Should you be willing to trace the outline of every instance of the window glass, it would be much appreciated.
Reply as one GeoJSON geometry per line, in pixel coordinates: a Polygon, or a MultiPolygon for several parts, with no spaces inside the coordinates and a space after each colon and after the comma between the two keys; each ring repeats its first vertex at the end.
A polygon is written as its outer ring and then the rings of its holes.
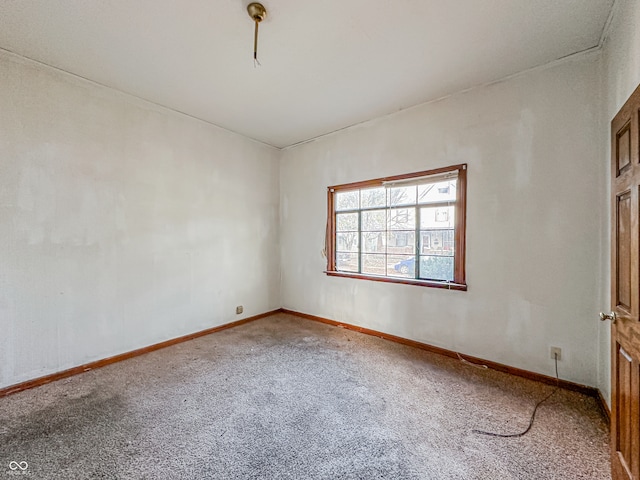
{"type": "Polygon", "coordinates": [[[415,255],[388,255],[387,260],[387,275],[406,278],[415,278],[415,255]]]}
{"type": "Polygon", "coordinates": [[[421,229],[436,228],[454,228],[455,224],[455,206],[451,205],[443,205],[445,206],[429,207],[424,207],[420,209],[420,225],[421,229]]]}
{"type": "Polygon", "coordinates": [[[418,203],[422,204],[427,203],[433,203],[451,201],[456,201],[456,178],[436,183],[429,183],[418,186],[418,203]]]}
{"type": "Polygon", "coordinates": [[[353,231],[358,232],[358,213],[345,213],[343,214],[336,214],[336,232],[340,232],[353,231]]]}
{"type": "Polygon", "coordinates": [[[430,286],[453,285],[459,289],[466,289],[464,274],[464,240],[466,197],[466,165],[458,165],[432,172],[422,172],[385,179],[375,180],[337,187],[330,187],[333,209],[330,220],[330,252],[327,273],[338,272],[358,274],[358,278],[368,278],[430,286]]]}
{"type": "Polygon", "coordinates": [[[358,232],[337,232],[336,235],[336,251],[341,252],[352,252],[356,253],[359,251],[358,232]]]}
{"type": "Polygon", "coordinates": [[[335,210],[338,211],[351,210],[355,210],[359,208],[359,203],[360,193],[359,189],[354,191],[338,192],[335,195],[335,210]]]}
{"type": "Polygon", "coordinates": [[[453,257],[435,256],[420,256],[420,278],[425,279],[451,281],[453,281],[454,266],[453,257]]]}
{"type": "Polygon", "coordinates": [[[409,230],[407,229],[415,230],[416,218],[416,208],[392,208],[388,210],[389,212],[389,216],[388,229],[391,230],[409,230]]]}
{"type": "Polygon", "coordinates": [[[336,257],[336,268],[338,271],[353,272],[358,272],[358,253],[353,253],[337,252],[336,257]]]}
{"type": "Polygon", "coordinates": [[[366,254],[362,253],[362,273],[376,275],[386,275],[386,264],[385,262],[386,256],[382,254],[366,254]]]}
{"type": "Polygon", "coordinates": [[[386,231],[387,214],[387,210],[368,210],[362,212],[362,220],[361,231],[386,231]]]}
{"type": "Polygon", "coordinates": [[[384,187],[380,187],[376,188],[372,188],[366,189],[360,191],[361,195],[361,208],[365,209],[366,208],[385,207],[387,202],[387,189],[384,187]]]}
{"type": "Polygon", "coordinates": [[[412,205],[416,205],[417,184],[412,186],[400,187],[393,187],[389,189],[389,206],[412,205]]]}

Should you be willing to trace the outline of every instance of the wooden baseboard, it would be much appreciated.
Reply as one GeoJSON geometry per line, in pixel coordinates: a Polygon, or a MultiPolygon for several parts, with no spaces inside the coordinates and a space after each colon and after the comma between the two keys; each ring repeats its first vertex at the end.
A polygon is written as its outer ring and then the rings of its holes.
{"type": "Polygon", "coordinates": [[[611,412],[607,403],[601,391],[598,388],[597,395],[597,400],[598,400],[604,417],[609,425],[611,424],[611,412]]]}
{"type": "MultiPolygon", "coordinates": [[[[465,360],[473,363],[486,365],[491,369],[551,385],[557,385],[565,389],[582,393],[593,397],[599,399],[600,392],[596,388],[564,380],[557,381],[556,378],[506,365],[461,353],[465,360]]],[[[458,352],[393,335],[321,317],[285,309],[281,309],[283,313],[289,314],[303,318],[335,326],[370,335],[423,350],[453,358],[458,358],[458,352]]]]}
{"type": "Polygon", "coordinates": [[[0,389],[0,398],[22,391],[33,388],[61,379],[79,374],[138,356],[190,340],[244,324],[281,312],[281,308],[272,311],[197,332],[124,353],[99,360],[58,372],[0,389]]]}
{"type": "MultiPolygon", "coordinates": [[[[434,353],[453,358],[458,358],[458,353],[450,350],[397,336],[317,316],[281,308],[272,311],[197,332],[103,359],[99,360],[0,389],[0,398],[58,380],[86,372],[180,343],[241,325],[279,313],[285,313],[306,319],[344,328],[434,353]]],[[[611,414],[608,406],[599,389],[563,380],[557,382],[555,378],[472,356],[464,355],[464,359],[473,363],[483,364],[495,370],[551,385],[558,385],[565,389],[579,392],[593,397],[597,399],[605,417],[609,423],[611,414]]]]}

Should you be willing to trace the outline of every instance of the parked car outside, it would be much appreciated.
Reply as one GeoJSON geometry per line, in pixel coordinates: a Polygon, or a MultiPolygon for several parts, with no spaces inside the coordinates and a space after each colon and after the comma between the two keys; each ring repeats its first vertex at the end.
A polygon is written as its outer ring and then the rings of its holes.
{"type": "Polygon", "coordinates": [[[415,271],[415,257],[410,257],[394,265],[394,269],[399,272],[403,274],[407,274],[415,271]]]}

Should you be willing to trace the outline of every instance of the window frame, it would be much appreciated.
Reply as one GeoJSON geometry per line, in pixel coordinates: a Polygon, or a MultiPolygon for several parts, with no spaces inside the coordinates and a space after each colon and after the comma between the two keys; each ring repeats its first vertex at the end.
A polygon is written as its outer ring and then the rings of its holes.
{"type": "MultiPolygon", "coordinates": [[[[405,284],[436,288],[466,291],[466,242],[467,164],[459,164],[430,170],[332,186],[327,188],[327,217],[326,246],[327,268],[324,273],[331,276],[361,279],[381,282],[405,284]],[[413,178],[425,177],[448,173],[457,171],[457,185],[456,189],[454,235],[454,277],[452,282],[386,276],[347,272],[336,270],[336,214],[334,201],[336,193],[340,191],[355,190],[384,186],[389,183],[409,180],[413,178]]],[[[359,242],[358,255],[362,254],[362,246],[359,242]]],[[[420,258],[416,256],[416,262],[420,258]]],[[[386,209],[391,207],[386,205],[386,209]]],[[[416,242],[420,240],[416,238],[416,242]]]]}

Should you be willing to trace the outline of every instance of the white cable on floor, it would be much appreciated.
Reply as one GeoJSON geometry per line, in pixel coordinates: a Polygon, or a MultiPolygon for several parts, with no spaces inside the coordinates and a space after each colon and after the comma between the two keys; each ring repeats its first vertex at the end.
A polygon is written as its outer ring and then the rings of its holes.
{"type": "Polygon", "coordinates": [[[456,354],[460,360],[462,362],[468,365],[478,368],[482,369],[486,369],[490,368],[486,365],[482,364],[477,364],[469,361],[463,358],[460,354],[461,353],[456,352],[456,354]]]}

